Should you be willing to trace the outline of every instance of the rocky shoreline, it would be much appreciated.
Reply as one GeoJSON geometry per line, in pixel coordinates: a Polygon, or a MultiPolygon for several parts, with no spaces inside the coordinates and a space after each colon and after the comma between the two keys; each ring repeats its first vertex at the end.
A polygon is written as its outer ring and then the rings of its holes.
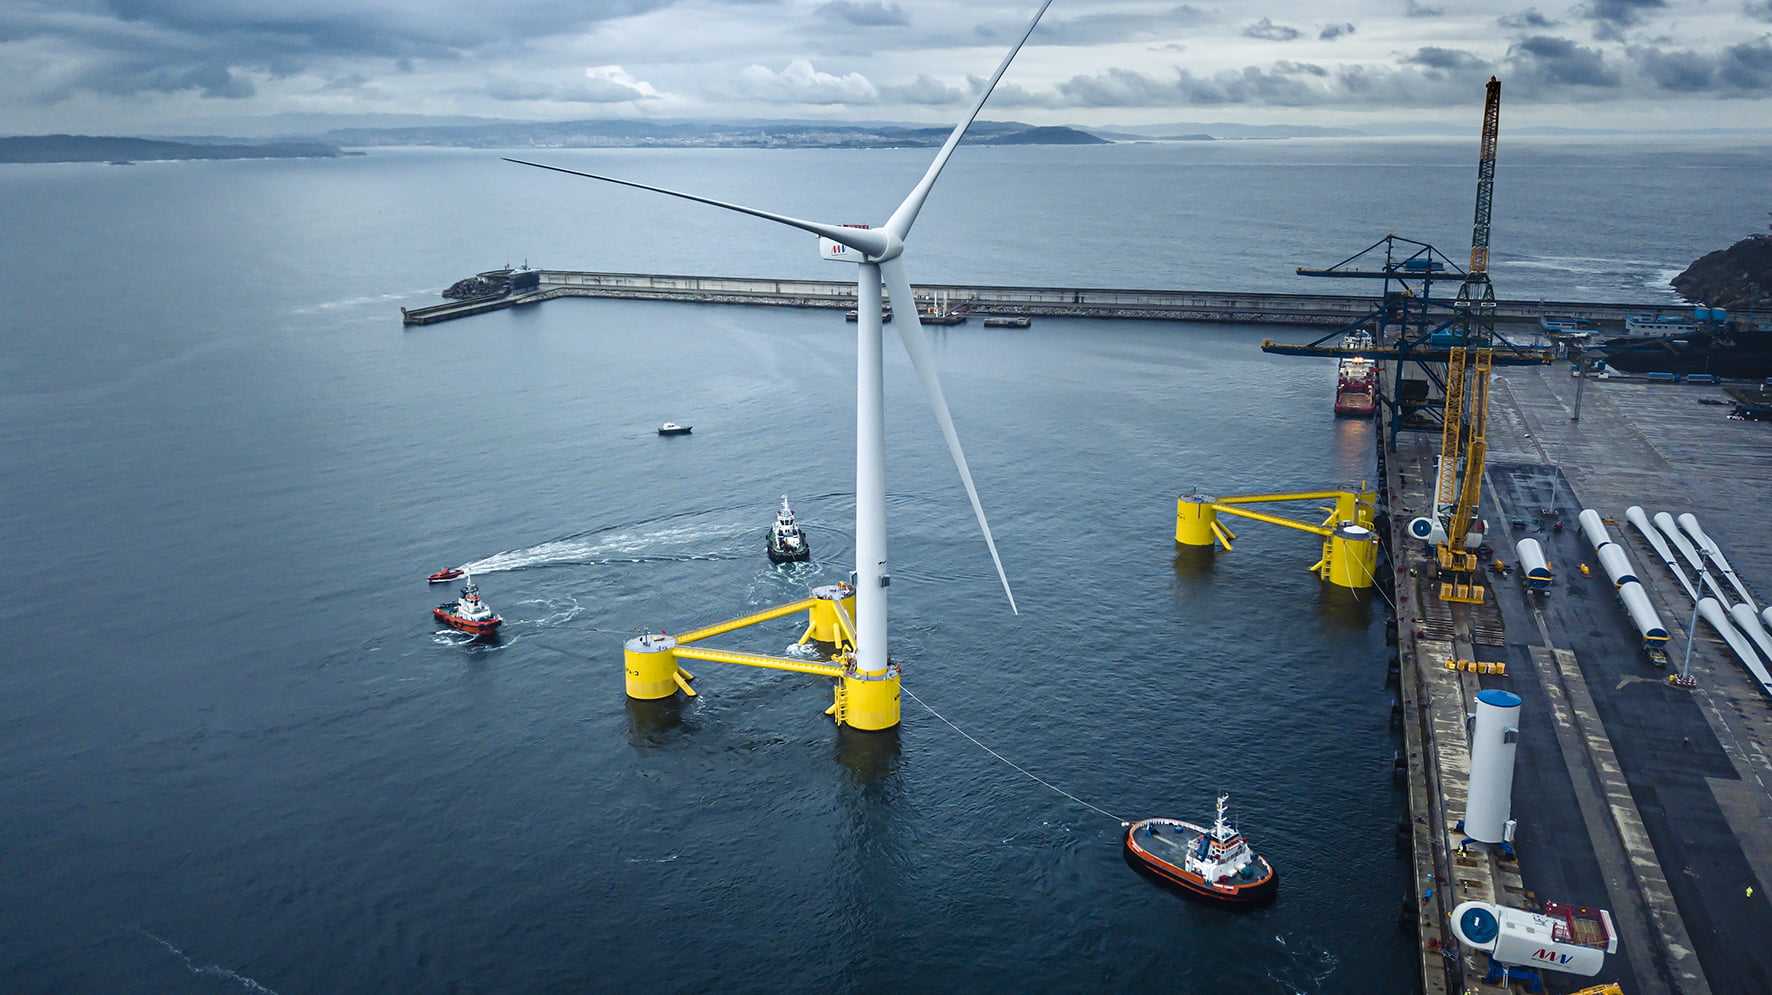
{"type": "Polygon", "coordinates": [[[1671,281],[1673,288],[1689,301],[1726,309],[1772,309],[1772,234],[1756,234],[1740,241],[1728,248],[1709,253],[1697,260],[1671,281]]]}

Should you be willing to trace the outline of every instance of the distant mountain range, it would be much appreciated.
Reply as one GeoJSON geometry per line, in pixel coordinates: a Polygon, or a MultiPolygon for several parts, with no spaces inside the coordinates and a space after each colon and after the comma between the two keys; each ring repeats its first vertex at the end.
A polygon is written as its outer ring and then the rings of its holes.
{"type": "MultiPolygon", "coordinates": [[[[583,120],[567,122],[503,122],[487,124],[338,129],[323,133],[322,140],[347,147],[411,146],[416,145],[481,148],[711,147],[724,148],[867,148],[940,146],[952,128],[872,124],[836,124],[813,122],[763,122],[725,123],[640,120],[583,120]]],[[[1037,127],[1015,122],[976,122],[965,139],[972,144],[1021,145],[1108,144],[1108,140],[1079,129],[1063,127],[1037,127]]]]}
{"type": "Polygon", "coordinates": [[[122,137],[47,135],[42,136],[0,137],[0,162],[24,163],[77,162],[126,162],[155,160],[336,157],[344,154],[338,147],[315,141],[285,141],[257,144],[205,143],[122,137]]]}

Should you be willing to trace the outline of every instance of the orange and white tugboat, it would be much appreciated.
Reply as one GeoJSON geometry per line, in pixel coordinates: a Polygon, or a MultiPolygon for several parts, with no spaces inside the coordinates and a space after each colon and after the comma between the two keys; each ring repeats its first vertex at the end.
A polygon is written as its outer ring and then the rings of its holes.
{"type": "Polygon", "coordinates": [[[1248,905],[1271,899],[1277,891],[1277,874],[1265,858],[1259,855],[1226,817],[1226,794],[1217,797],[1216,820],[1210,829],[1179,820],[1152,817],[1129,824],[1124,844],[1126,858],[1133,866],[1193,894],[1221,903],[1248,905]]]}
{"type": "Polygon", "coordinates": [[[441,604],[433,610],[434,618],[453,629],[478,635],[494,634],[503,621],[480,599],[477,587],[469,573],[458,601],[441,604]]]}
{"type": "MultiPolygon", "coordinates": [[[[1375,413],[1378,374],[1376,361],[1370,357],[1348,356],[1341,359],[1338,366],[1338,378],[1334,409],[1337,416],[1369,417],[1375,413]]],[[[1363,329],[1345,335],[1342,344],[1344,348],[1371,348],[1374,343],[1372,336],[1363,329]]]]}

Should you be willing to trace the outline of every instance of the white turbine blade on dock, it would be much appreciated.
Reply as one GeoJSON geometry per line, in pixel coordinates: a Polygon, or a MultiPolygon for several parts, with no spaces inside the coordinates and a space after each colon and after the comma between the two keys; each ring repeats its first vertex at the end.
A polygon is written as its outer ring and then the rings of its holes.
{"type": "Polygon", "coordinates": [[[879,229],[860,229],[806,220],[688,193],[603,175],[506,157],[505,161],[660,193],[772,221],[823,236],[871,256],[883,255],[895,241],[879,229]]]}
{"type": "Polygon", "coordinates": [[[1005,56],[978,96],[967,115],[958,122],[920,181],[896,210],[884,226],[885,230],[900,239],[906,237],[941,171],[1013,60],[1037,26],[1052,0],[1044,0],[1017,41],[1005,56]]]}
{"type": "Polygon", "coordinates": [[[893,258],[879,264],[890,299],[899,320],[894,322],[924,389],[951,453],[1013,612],[1019,614],[1008,579],[997,550],[946,401],[927,342],[921,330],[913,294],[901,258],[893,258]]]}

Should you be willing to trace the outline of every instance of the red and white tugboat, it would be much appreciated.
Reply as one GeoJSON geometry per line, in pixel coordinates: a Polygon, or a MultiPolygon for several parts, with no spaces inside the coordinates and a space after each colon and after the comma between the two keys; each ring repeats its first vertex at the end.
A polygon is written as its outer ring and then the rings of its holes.
{"type": "Polygon", "coordinates": [[[1236,828],[1225,819],[1227,795],[1217,797],[1216,820],[1210,829],[1179,820],[1152,817],[1129,824],[1124,844],[1127,860],[1134,866],[1196,895],[1222,903],[1245,905],[1272,899],[1277,889],[1277,874],[1265,858],[1258,854],[1236,828]]]}
{"type": "Polygon", "coordinates": [[[461,596],[457,601],[444,603],[436,607],[433,612],[436,619],[451,628],[478,635],[494,634],[503,621],[480,599],[477,587],[469,573],[466,584],[461,590],[461,596]]]}

